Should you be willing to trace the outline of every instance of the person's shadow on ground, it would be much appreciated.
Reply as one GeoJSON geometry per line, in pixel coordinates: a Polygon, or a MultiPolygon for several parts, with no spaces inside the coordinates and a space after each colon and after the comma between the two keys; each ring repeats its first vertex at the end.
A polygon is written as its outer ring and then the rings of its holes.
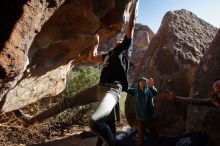
{"type": "Polygon", "coordinates": [[[25,146],[95,146],[98,138],[94,134],[86,133],[87,134],[80,133],[82,134],[77,134],[73,135],[58,139],[51,141],[50,141],[43,143],[28,145],[25,146]]]}
{"type": "MultiPolygon", "coordinates": [[[[98,137],[94,134],[90,132],[82,132],[81,134],[77,134],[66,137],[59,139],[43,143],[28,145],[25,146],[96,146],[96,144],[98,137]]],[[[178,137],[164,137],[166,136],[161,137],[161,146],[207,146],[207,137],[204,133],[197,131],[199,132],[193,132],[182,135],[178,137]]],[[[120,145],[121,146],[135,146],[136,144],[137,137],[137,133],[136,131],[118,141],[120,145]]],[[[145,133],[144,143],[142,144],[149,146],[155,146],[154,141],[153,139],[149,133],[145,133]]]]}

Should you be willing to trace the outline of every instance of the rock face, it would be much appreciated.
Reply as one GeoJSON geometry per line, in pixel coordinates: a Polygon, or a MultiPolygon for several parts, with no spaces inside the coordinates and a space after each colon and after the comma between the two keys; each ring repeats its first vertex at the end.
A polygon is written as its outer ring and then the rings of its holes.
{"type": "Polygon", "coordinates": [[[220,119],[220,111],[218,108],[214,107],[206,106],[190,105],[188,108],[186,124],[186,132],[193,131],[202,131],[208,135],[210,141],[213,146],[219,146],[220,130],[220,125],[219,127],[220,119]]]}
{"type": "Polygon", "coordinates": [[[28,58],[27,57],[28,51],[34,38],[40,30],[42,26],[54,12],[63,2],[62,0],[53,0],[54,4],[53,6],[50,6],[51,3],[46,1],[26,1],[28,0],[20,1],[17,0],[12,2],[13,1],[2,0],[1,3],[1,20],[5,20],[0,23],[2,33],[1,34],[0,51],[1,58],[0,56],[1,79],[12,78],[16,76],[22,72],[26,68],[28,58]]]}
{"type": "MultiPolygon", "coordinates": [[[[195,15],[188,11],[184,10],[179,10],[181,11],[168,12],[164,17],[160,28],[156,35],[151,42],[149,47],[150,53],[150,58],[148,62],[149,66],[147,72],[147,76],[152,76],[155,80],[155,84],[159,91],[162,91],[167,88],[171,89],[176,95],[185,96],[189,96],[195,79],[195,72],[199,64],[202,57],[207,51],[209,44],[214,38],[218,30],[212,26],[204,21],[200,19],[195,15]]],[[[181,103],[173,101],[172,102],[164,100],[158,100],[157,105],[158,122],[160,127],[161,133],[172,135],[177,135],[185,131],[186,123],[185,123],[187,116],[187,106],[185,103],[181,103]]]]}
{"type": "Polygon", "coordinates": [[[85,61],[88,55],[88,51],[95,45],[96,40],[94,36],[97,32],[100,37],[100,43],[104,43],[119,32],[130,15],[129,9],[134,3],[134,1],[120,0],[121,1],[111,0],[107,1],[97,0],[52,0],[30,1],[9,1],[4,0],[0,2],[3,7],[0,17],[7,21],[5,21],[0,23],[1,29],[5,31],[1,33],[0,52],[0,92],[0,113],[2,113],[17,109],[34,102],[42,98],[49,96],[54,96],[58,94],[64,89],[65,85],[66,75],[73,65],[85,61]],[[7,10],[11,10],[9,15],[7,10]]]}
{"type": "Polygon", "coordinates": [[[54,0],[51,6],[51,1],[47,3],[47,1],[29,1],[25,0],[21,1],[17,0],[15,1],[11,1],[3,0],[1,2],[1,10],[0,14],[1,20],[5,20],[0,22],[1,33],[0,34],[0,94],[0,110],[3,105],[6,99],[6,95],[9,90],[14,87],[17,82],[21,77],[22,73],[25,69],[28,63],[28,51],[32,43],[34,38],[40,30],[42,26],[54,12],[63,2],[62,0],[54,0]]]}
{"type": "MultiPolygon", "coordinates": [[[[195,15],[188,11],[184,10],[179,10],[181,11],[168,12],[164,17],[160,28],[156,35],[151,42],[149,47],[150,55],[149,59],[148,64],[147,76],[152,76],[155,80],[155,84],[159,91],[162,91],[167,88],[172,90],[176,95],[185,96],[189,96],[191,92],[194,80],[195,80],[195,73],[198,66],[203,56],[207,51],[209,44],[214,38],[218,30],[212,26],[204,21],[200,19],[195,15]]],[[[186,123],[185,123],[187,116],[187,104],[174,101],[158,100],[157,104],[157,108],[158,120],[161,132],[162,133],[170,135],[177,135],[185,131],[186,123]]]]}
{"type": "Polygon", "coordinates": [[[151,51],[149,62],[149,66],[148,75],[152,76],[157,80],[156,84],[158,89],[162,90],[169,87],[173,91],[178,94],[182,96],[188,96],[190,90],[192,86],[192,82],[194,79],[195,70],[204,54],[207,50],[209,44],[214,38],[217,32],[217,28],[215,28],[211,25],[202,20],[192,13],[188,11],[184,10],[179,10],[181,11],[168,12],[164,17],[160,28],[155,37],[152,41],[149,47],[151,51]]]}
{"type": "MultiPolygon", "coordinates": [[[[211,43],[207,52],[202,59],[196,72],[196,76],[193,90],[195,92],[199,91],[197,96],[194,98],[207,98],[208,92],[213,90],[212,89],[213,80],[220,77],[220,30],[219,30],[215,38],[212,43],[211,43]]],[[[204,130],[210,137],[214,144],[213,145],[219,146],[220,131],[220,127],[218,123],[220,122],[220,111],[219,109],[203,107],[193,106],[192,105],[189,111],[187,122],[188,124],[186,127],[187,130],[204,130]],[[198,117],[194,115],[199,111],[200,118],[196,118],[198,117]],[[197,124],[199,123],[206,123],[204,124],[197,124]]]]}
{"type": "Polygon", "coordinates": [[[195,97],[200,98],[206,98],[208,94],[209,93],[207,92],[212,90],[212,84],[214,80],[215,79],[220,77],[220,30],[219,30],[215,38],[211,44],[207,52],[204,57],[203,57],[199,66],[196,73],[197,75],[195,79],[194,88],[194,92],[200,91],[199,92],[199,94],[195,97]]]}

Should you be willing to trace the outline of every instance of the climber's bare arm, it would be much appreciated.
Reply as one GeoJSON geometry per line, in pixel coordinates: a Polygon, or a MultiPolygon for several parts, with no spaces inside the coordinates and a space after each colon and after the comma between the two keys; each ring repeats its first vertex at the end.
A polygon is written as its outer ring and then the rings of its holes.
{"type": "Polygon", "coordinates": [[[97,34],[93,37],[96,37],[97,41],[97,42],[90,51],[87,59],[88,61],[96,63],[103,63],[104,61],[103,55],[102,54],[98,54],[98,51],[97,51],[99,43],[99,35],[97,34]]]}
{"type": "Polygon", "coordinates": [[[163,94],[163,97],[167,99],[176,100],[180,102],[185,102],[198,105],[212,105],[210,98],[201,99],[201,98],[185,97],[175,95],[172,91],[168,90],[165,90],[163,94]]]}
{"type": "Polygon", "coordinates": [[[138,4],[138,0],[133,0],[136,1],[132,4],[135,4],[131,6],[131,14],[127,25],[125,29],[125,33],[126,37],[131,39],[133,36],[135,23],[136,23],[137,12],[138,4]]]}
{"type": "Polygon", "coordinates": [[[100,54],[93,56],[92,55],[87,59],[90,61],[96,63],[103,63],[104,61],[104,59],[102,55],[100,54]]]}
{"type": "Polygon", "coordinates": [[[193,104],[202,104],[211,103],[210,99],[208,98],[209,99],[204,99],[189,97],[183,97],[175,95],[175,99],[176,99],[180,101],[185,101],[189,102],[193,104]]]}

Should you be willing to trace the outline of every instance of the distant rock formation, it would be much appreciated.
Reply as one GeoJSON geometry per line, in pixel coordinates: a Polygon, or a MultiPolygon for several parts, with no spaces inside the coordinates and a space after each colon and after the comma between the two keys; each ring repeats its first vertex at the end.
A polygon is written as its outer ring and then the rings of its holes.
{"type": "MultiPolygon", "coordinates": [[[[139,24],[137,24],[135,28],[134,35],[134,39],[133,50],[132,55],[130,61],[130,66],[128,74],[128,78],[130,86],[136,86],[137,84],[138,79],[143,76],[146,76],[146,67],[148,67],[147,58],[149,58],[148,53],[149,55],[149,51],[148,48],[151,41],[155,35],[153,31],[147,26],[139,24]]],[[[125,103],[125,105],[121,107],[125,107],[125,115],[130,125],[134,125],[134,124],[136,120],[134,117],[135,117],[135,110],[134,106],[135,101],[135,97],[132,96],[128,94],[125,103]]]]}
{"type": "Polygon", "coordinates": [[[135,30],[134,33],[134,40],[132,56],[130,60],[130,66],[128,76],[129,84],[131,85],[136,83],[139,77],[141,77],[145,71],[145,68],[144,68],[147,64],[146,59],[149,51],[148,50],[150,42],[153,38],[155,35],[155,33],[147,26],[139,24],[136,24],[135,30]]]}
{"type": "Polygon", "coordinates": [[[19,1],[11,1],[3,0],[0,3],[4,7],[1,12],[1,18],[0,27],[4,32],[0,34],[1,38],[0,47],[0,113],[6,112],[17,109],[34,102],[42,98],[50,96],[55,96],[61,92],[62,92],[65,86],[66,75],[74,64],[79,64],[86,61],[89,49],[94,46],[94,34],[98,33],[100,37],[100,43],[104,43],[121,31],[125,22],[129,18],[130,14],[129,10],[134,1],[121,0],[121,1],[110,0],[106,1],[100,0],[63,0],[19,1]]]}
{"type": "Polygon", "coordinates": [[[150,42],[155,35],[155,34],[148,26],[140,24],[136,24],[134,32],[134,51],[139,50],[147,50],[149,46],[150,42]]]}

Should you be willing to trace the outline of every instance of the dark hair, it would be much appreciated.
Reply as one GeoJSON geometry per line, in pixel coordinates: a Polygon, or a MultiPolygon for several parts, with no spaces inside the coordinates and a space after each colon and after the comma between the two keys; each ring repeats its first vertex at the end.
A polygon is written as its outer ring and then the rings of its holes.
{"type": "Polygon", "coordinates": [[[139,82],[143,80],[144,81],[147,83],[147,78],[141,77],[138,81],[138,89],[140,89],[139,82]]]}
{"type": "Polygon", "coordinates": [[[214,83],[219,80],[220,80],[220,77],[215,79],[214,78],[213,83],[214,83]]]}

